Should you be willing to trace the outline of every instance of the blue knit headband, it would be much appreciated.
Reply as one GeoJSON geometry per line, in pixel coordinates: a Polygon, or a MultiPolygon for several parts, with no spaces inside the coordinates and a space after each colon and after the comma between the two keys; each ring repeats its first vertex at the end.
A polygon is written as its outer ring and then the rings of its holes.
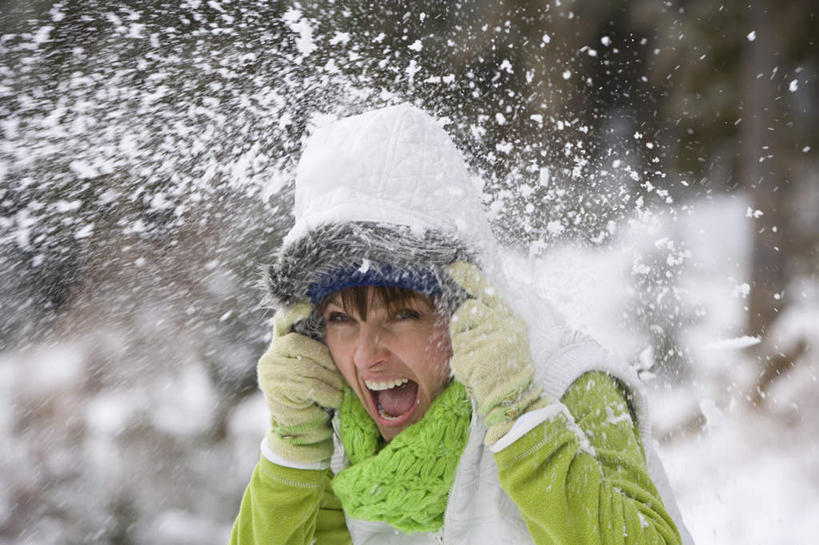
{"type": "Polygon", "coordinates": [[[400,268],[387,264],[366,263],[366,266],[347,265],[337,268],[322,276],[320,280],[309,285],[307,292],[308,296],[314,305],[319,304],[326,297],[334,293],[351,287],[368,286],[401,287],[432,296],[441,294],[441,287],[436,274],[430,269],[419,267],[404,267],[400,268]]]}

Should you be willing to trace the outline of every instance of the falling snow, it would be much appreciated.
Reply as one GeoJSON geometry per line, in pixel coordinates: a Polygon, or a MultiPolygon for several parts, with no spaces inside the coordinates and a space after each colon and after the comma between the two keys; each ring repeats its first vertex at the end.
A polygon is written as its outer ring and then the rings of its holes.
{"type": "Polygon", "coordinates": [[[818,472],[816,322],[819,317],[819,283],[811,260],[786,267],[788,285],[769,289],[753,279],[753,263],[816,242],[815,130],[816,56],[802,43],[792,58],[777,50],[760,67],[729,65],[723,46],[742,59],[753,59],[771,28],[717,27],[719,19],[747,20],[715,4],[707,14],[661,3],[639,16],[580,10],[573,2],[534,3],[529,14],[502,12],[489,22],[457,3],[423,3],[391,15],[377,3],[356,8],[330,3],[195,0],[153,4],[120,0],[102,3],[10,2],[0,15],[0,306],[0,535],[9,543],[122,543],[224,543],[268,424],[264,401],[256,388],[255,363],[269,340],[270,312],[260,306],[259,269],[271,260],[292,221],[292,176],[305,136],[340,116],[410,100],[435,115],[465,152],[514,279],[551,299],[571,325],[598,338],[614,356],[633,363],[648,387],[660,452],[696,543],[811,543],[819,497],[809,476],[818,472]],[[748,318],[761,290],[776,306],[768,332],[751,331],[748,318]],[[769,189],[772,195],[799,186],[785,222],[753,188],[769,189]],[[786,354],[795,358],[765,392],[755,391],[763,369],[786,354]],[[774,96],[757,111],[731,89],[766,90],[774,96]],[[747,151],[753,145],[753,165],[732,171],[747,151]],[[771,173],[788,164],[788,185],[771,173]]]}

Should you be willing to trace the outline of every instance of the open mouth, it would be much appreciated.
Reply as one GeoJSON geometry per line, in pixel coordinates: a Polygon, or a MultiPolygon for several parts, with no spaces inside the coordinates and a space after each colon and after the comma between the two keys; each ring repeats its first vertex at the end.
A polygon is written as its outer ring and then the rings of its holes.
{"type": "Polygon", "coordinates": [[[407,378],[400,378],[381,381],[365,380],[365,384],[370,393],[379,418],[384,425],[391,426],[402,424],[411,417],[418,405],[418,395],[419,389],[417,383],[407,378]]]}

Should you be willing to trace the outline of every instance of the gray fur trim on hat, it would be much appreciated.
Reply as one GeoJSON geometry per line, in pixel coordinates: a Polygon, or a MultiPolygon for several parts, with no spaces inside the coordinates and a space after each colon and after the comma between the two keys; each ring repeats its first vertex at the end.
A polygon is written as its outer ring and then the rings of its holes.
{"type": "Polygon", "coordinates": [[[398,268],[411,267],[423,267],[434,272],[441,287],[442,304],[452,311],[463,298],[462,290],[452,281],[446,271],[447,266],[458,260],[471,260],[471,254],[464,243],[454,237],[432,229],[419,233],[406,226],[365,222],[348,222],[339,224],[326,224],[311,231],[305,236],[284,248],[279,254],[275,263],[267,267],[265,276],[270,305],[277,308],[308,299],[308,287],[341,266],[350,265],[355,266],[385,264],[398,268]]]}

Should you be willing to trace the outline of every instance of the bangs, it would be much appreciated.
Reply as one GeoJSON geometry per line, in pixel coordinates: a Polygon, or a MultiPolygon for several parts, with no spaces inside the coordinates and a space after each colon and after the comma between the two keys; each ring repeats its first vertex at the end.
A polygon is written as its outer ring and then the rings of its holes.
{"type": "MultiPolygon", "coordinates": [[[[338,293],[340,297],[342,306],[345,312],[355,312],[363,320],[367,320],[367,311],[370,305],[377,303],[382,304],[390,315],[403,307],[416,301],[426,302],[431,308],[436,308],[436,300],[422,293],[406,288],[394,286],[354,286],[342,290],[338,293]]],[[[322,313],[330,301],[332,296],[327,296],[318,307],[318,312],[322,313]]]]}

